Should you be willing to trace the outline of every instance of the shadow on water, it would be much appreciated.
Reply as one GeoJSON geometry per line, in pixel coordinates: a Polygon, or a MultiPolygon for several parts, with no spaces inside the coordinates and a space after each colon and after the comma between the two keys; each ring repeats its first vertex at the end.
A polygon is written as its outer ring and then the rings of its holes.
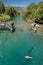
{"type": "MultiPolygon", "coordinates": [[[[33,59],[25,59],[25,63],[22,65],[31,65],[32,64],[33,65],[32,60],[33,59]]],[[[34,48],[35,47],[31,47],[31,48],[27,53],[27,55],[32,57],[33,56],[33,52],[32,52],[34,48]]]]}
{"type": "Polygon", "coordinates": [[[32,60],[30,59],[25,59],[25,62],[21,65],[32,65],[30,64],[34,65],[32,63],[32,60]]]}
{"type": "Polygon", "coordinates": [[[28,52],[28,54],[32,54],[31,53],[34,48],[35,47],[31,47],[31,48],[28,52]]]}

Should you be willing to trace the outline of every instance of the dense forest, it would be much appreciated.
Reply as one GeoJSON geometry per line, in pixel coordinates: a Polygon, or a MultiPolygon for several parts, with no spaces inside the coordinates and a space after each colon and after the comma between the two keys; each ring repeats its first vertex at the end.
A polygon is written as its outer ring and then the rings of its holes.
{"type": "Polygon", "coordinates": [[[43,2],[39,2],[39,3],[32,2],[29,6],[26,6],[22,12],[22,15],[23,17],[26,21],[31,20],[33,21],[31,22],[37,22],[35,23],[43,24],[43,2]]]}
{"type": "MultiPolygon", "coordinates": [[[[35,23],[43,24],[43,2],[39,2],[39,3],[32,2],[31,4],[27,6],[22,10],[22,14],[23,18],[27,21],[32,20],[32,22],[37,22],[35,23]]],[[[18,11],[18,8],[17,11],[15,6],[5,6],[3,2],[1,0],[0,2],[0,18],[5,19],[10,19],[15,16],[19,15],[21,12],[18,11]]],[[[21,9],[20,8],[20,10],[21,10],[21,9]]]]}
{"type": "Polygon", "coordinates": [[[17,12],[14,6],[5,6],[3,2],[1,0],[0,2],[0,19],[11,19],[11,18],[16,16],[19,14],[18,10],[17,12]]]}

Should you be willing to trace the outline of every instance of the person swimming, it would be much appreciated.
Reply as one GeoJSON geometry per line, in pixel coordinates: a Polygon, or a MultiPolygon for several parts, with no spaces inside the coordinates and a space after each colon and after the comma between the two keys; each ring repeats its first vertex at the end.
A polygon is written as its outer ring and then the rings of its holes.
{"type": "Polygon", "coordinates": [[[26,59],[32,59],[32,57],[30,56],[25,56],[26,59]]]}

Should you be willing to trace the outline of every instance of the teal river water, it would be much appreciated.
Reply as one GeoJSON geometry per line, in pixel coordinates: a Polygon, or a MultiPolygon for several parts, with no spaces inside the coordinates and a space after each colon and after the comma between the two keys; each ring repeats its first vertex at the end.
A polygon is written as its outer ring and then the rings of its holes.
{"type": "Polygon", "coordinates": [[[28,30],[23,26],[23,24],[24,21],[21,16],[19,16],[15,18],[15,23],[16,31],[13,33],[12,33],[9,31],[0,31],[0,65],[43,65],[43,36],[40,32],[40,34],[32,32],[34,31],[28,30]],[[32,56],[32,59],[25,59],[25,57],[23,57],[27,55],[32,56]]]}

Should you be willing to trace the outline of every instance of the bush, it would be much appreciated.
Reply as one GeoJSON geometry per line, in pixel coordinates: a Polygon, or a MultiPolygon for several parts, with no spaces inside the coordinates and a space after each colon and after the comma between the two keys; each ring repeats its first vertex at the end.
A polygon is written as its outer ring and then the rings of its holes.
{"type": "Polygon", "coordinates": [[[2,21],[3,20],[10,20],[10,16],[5,14],[1,14],[2,21]]]}

